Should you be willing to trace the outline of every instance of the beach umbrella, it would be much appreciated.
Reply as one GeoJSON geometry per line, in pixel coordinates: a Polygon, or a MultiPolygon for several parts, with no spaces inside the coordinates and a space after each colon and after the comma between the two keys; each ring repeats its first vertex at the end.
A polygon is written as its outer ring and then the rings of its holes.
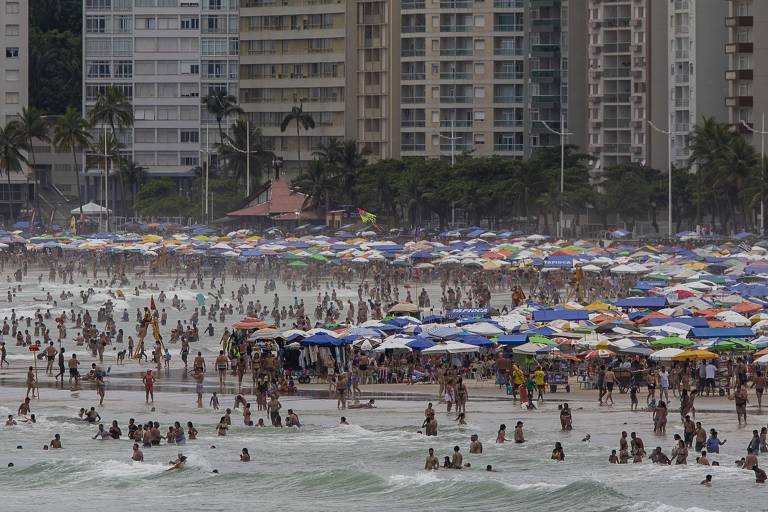
{"type": "Polygon", "coordinates": [[[724,340],[718,341],[708,346],[707,349],[716,352],[746,352],[755,350],[755,346],[745,341],[734,339],[724,340]]]}
{"type": "Polygon", "coordinates": [[[754,363],[760,365],[764,365],[768,364],[768,354],[764,355],[755,360],[754,363]]]}
{"type": "Polygon", "coordinates": [[[482,336],[478,335],[471,335],[467,335],[456,337],[455,341],[480,347],[489,347],[495,345],[492,341],[482,336]]]}
{"type": "Polygon", "coordinates": [[[548,346],[536,343],[529,342],[522,345],[517,346],[512,348],[512,352],[516,354],[535,355],[540,348],[548,346]]]}
{"type": "Polygon", "coordinates": [[[607,358],[611,357],[615,355],[615,353],[609,350],[603,349],[597,349],[599,350],[594,350],[587,352],[583,358],[592,360],[593,359],[600,359],[607,358]]]}
{"type": "Polygon", "coordinates": [[[534,335],[529,338],[528,342],[543,345],[549,345],[554,346],[558,344],[550,339],[544,336],[540,335],[534,335]]]}
{"type": "Polygon", "coordinates": [[[694,345],[694,341],[690,340],[676,336],[668,336],[650,342],[650,345],[654,348],[681,348],[688,347],[694,345]]]}
{"type": "Polygon", "coordinates": [[[406,346],[412,349],[412,350],[421,351],[435,346],[435,342],[425,338],[418,338],[414,340],[406,342],[406,346]]]}
{"type": "Polygon", "coordinates": [[[432,347],[423,350],[421,354],[432,354],[447,353],[449,354],[479,352],[479,347],[451,340],[447,340],[436,344],[432,347]]]}
{"type": "Polygon", "coordinates": [[[708,350],[704,349],[689,349],[691,350],[686,350],[672,357],[672,361],[696,361],[712,359],[716,359],[718,355],[708,350]]]}
{"type": "Polygon", "coordinates": [[[419,307],[412,303],[399,303],[390,308],[388,312],[391,313],[419,313],[419,307]]]}
{"type": "Polygon", "coordinates": [[[673,357],[683,352],[684,351],[678,348],[670,347],[651,353],[649,357],[654,360],[663,361],[671,361],[673,357]]]}
{"type": "Polygon", "coordinates": [[[471,324],[465,326],[464,329],[469,332],[475,334],[482,336],[496,336],[504,334],[504,330],[493,324],[488,322],[479,322],[471,324]]]}

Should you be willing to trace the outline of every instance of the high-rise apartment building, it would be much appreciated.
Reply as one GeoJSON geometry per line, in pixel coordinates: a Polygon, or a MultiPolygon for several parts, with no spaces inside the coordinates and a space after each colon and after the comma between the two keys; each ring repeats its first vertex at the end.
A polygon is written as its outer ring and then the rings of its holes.
{"type": "Polygon", "coordinates": [[[285,160],[287,170],[296,167],[298,159],[312,159],[312,151],[334,138],[357,140],[369,151],[372,158],[385,158],[397,155],[397,127],[394,123],[399,93],[396,87],[399,39],[396,2],[389,0],[243,0],[240,11],[241,67],[240,102],[252,124],[259,127],[268,148],[285,160]],[[295,123],[282,132],[279,125],[294,106],[301,106],[314,120],[315,128],[297,135],[295,123]]]}
{"type": "Polygon", "coordinates": [[[28,103],[28,75],[29,53],[28,31],[29,21],[29,2],[25,0],[3,0],[0,4],[0,56],[0,125],[4,125],[9,120],[13,119],[28,103]]]}
{"type": "MultiPolygon", "coordinates": [[[[214,145],[219,139],[216,118],[201,106],[201,98],[222,89],[237,97],[239,72],[238,0],[84,0],[83,83],[84,110],[86,114],[94,105],[99,94],[109,85],[115,85],[133,105],[135,121],[132,128],[121,131],[119,138],[124,145],[126,155],[145,168],[149,176],[173,178],[183,189],[193,177],[193,170],[209,158],[215,166],[216,155],[214,145]]],[[[101,199],[103,195],[103,166],[101,158],[92,158],[86,171],[85,196],[89,199],[101,199]]],[[[117,180],[110,180],[110,203],[120,209],[121,204],[115,205],[117,180]]]]}
{"type": "Polygon", "coordinates": [[[650,130],[650,163],[654,168],[666,169],[670,155],[674,167],[687,168],[690,155],[689,142],[691,132],[704,116],[713,117],[719,121],[727,121],[727,114],[723,98],[727,95],[726,78],[727,60],[723,51],[727,38],[725,20],[727,13],[727,3],[702,0],[675,0],[670,2],[652,3],[650,15],[652,19],[650,76],[651,102],[649,117],[657,127],[663,130],[672,129],[672,150],[668,152],[668,136],[655,130],[650,130]]]}
{"type": "MultiPolygon", "coordinates": [[[[763,34],[760,29],[768,20],[768,2],[747,0],[728,0],[725,24],[728,30],[728,40],[724,47],[725,54],[728,60],[727,81],[727,92],[725,103],[728,110],[728,121],[739,127],[746,123],[758,130],[768,130],[768,126],[763,126],[763,119],[768,113],[768,92],[764,78],[768,72],[768,60],[758,57],[768,50],[768,34],[763,34]]],[[[745,129],[744,131],[748,136],[751,132],[745,129]]]]}

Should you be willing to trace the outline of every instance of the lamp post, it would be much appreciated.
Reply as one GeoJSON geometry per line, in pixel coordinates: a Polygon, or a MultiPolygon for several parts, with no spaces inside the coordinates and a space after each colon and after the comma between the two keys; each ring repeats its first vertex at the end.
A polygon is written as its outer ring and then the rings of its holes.
{"type": "Polygon", "coordinates": [[[224,143],[237,152],[246,154],[246,197],[250,196],[250,167],[251,161],[250,138],[250,125],[249,120],[246,120],[246,149],[244,150],[233,145],[229,139],[224,139],[224,143]]]}
{"type": "Polygon", "coordinates": [[[660,133],[667,135],[668,139],[668,235],[671,239],[673,233],[672,228],[672,139],[671,120],[669,123],[668,130],[664,130],[658,127],[651,121],[647,119],[647,122],[651,128],[660,133]]]}
{"type": "Polygon", "coordinates": [[[455,142],[460,138],[455,136],[455,120],[451,118],[451,136],[442,135],[439,131],[433,132],[441,138],[445,139],[450,140],[451,144],[451,149],[450,153],[451,157],[451,166],[453,167],[455,163],[455,142]]]}
{"type": "Polygon", "coordinates": [[[560,182],[559,213],[557,231],[558,238],[562,238],[563,232],[563,226],[564,222],[563,215],[564,175],[565,153],[566,137],[574,134],[565,131],[565,115],[561,112],[560,126],[561,130],[560,131],[556,130],[549,126],[547,122],[542,120],[537,120],[550,132],[560,137],[561,155],[560,182]]]}
{"type": "Polygon", "coordinates": [[[765,113],[763,113],[761,117],[761,130],[757,130],[750,126],[744,121],[742,119],[741,123],[746,129],[755,134],[761,135],[761,186],[760,209],[760,234],[762,237],[765,233],[764,228],[764,212],[765,180],[765,135],[768,134],[765,129],[765,113]]]}

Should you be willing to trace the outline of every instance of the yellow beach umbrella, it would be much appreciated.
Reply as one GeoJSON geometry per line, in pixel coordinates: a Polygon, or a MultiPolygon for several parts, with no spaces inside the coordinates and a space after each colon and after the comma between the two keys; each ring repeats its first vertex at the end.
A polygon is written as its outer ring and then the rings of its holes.
{"type": "Polygon", "coordinates": [[[686,350],[683,352],[672,357],[672,361],[693,361],[702,360],[715,359],[719,357],[718,355],[708,350],[702,349],[693,349],[689,350],[686,350]]]}

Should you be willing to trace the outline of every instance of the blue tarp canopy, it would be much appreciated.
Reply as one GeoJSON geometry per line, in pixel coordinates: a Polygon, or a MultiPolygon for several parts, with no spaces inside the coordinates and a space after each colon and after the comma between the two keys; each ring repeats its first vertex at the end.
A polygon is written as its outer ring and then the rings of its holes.
{"type": "Polygon", "coordinates": [[[536,322],[550,322],[556,320],[567,320],[571,321],[588,320],[588,312],[583,310],[559,309],[542,309],[533,312],[533,320],[536,322]]]}
{"type": "Polygon", "coordinates": [[[672,318],[652,318],[648,320],[647,325],[652,327],[661,326],[671,323],[680,323],[694,327],[706,328],[709,325],[705,318],[699,317],[674,317],[672,318]]]}
{"type": "Polygon", "coordinates": [[[493,342],[482,336],[469,334],[455,338],[455,341],[472,345],[480,347],[484,347],[493,346],[494,344],[493,342]]]}
{"type": "Polygon", "coordinates": [[[413,350],[420,351],[435,346],[434,342],[428,339],[424,338],[417,338],[417,339],[406,343],[406,347],[407,346],[413,350]]]}
{"type": "Polygon", "coordinates": [[[460,308],[451,310],[447,314],[447,318],[451,319],[466,318],[486,318],[490,316],[490,310],[487,308],[460,308]]]}
{"type": "Polygon", "coordinates": [[[548,257],[543,260],[543,266],[547,268],[572,268],[576,257],[574,256],[558,256],[554,257],[548,257]]]}
{"type": "Polygon", "coordinates": [[[338,344],[338,340],[332,336],[324,333],[320,333],[304,338],[301,342],[302,346],[303,344],[308,346],[312,345],[321,346],[333,346],[338,344]]]}
{"type": "Polygon", "coordinates": [[[439,315],[431,315],[423,318],[422,321],[423,324],[434,323],[440,323],[445,322],[446,319],[447,318],[439,315]]]}
{"type": "Polygon", "coordinates": [[[666,307],[668,303],[665,297],[629,297],[618,300],[614,305],[621,308],[635,308],[656,309],[660,309],[666,307]]]}
{"type": "Polygon", "coordinates": [[[731,328],[693,328],[690,335],[694,338],[749,338],[755,336],[755,335],[751,328],[743,327],[735,327],[731,328]]]}
{"type": "Polygon", "coordinates": [[[663,281],[658,281],[648,280],[646,281],[638,281],[632,288],[645,291],[649,290],[653,288],[662,287],[666,286],[666,283],[663,281]]]}
{"type": "Polygon", "coordinates": [[[517,346],[522,345],[528,342],[529,336],[528,334],[516,334],[514,335],[506,335],[500,336],[496,339],[500,345],[513,346],[517,346]]]}

